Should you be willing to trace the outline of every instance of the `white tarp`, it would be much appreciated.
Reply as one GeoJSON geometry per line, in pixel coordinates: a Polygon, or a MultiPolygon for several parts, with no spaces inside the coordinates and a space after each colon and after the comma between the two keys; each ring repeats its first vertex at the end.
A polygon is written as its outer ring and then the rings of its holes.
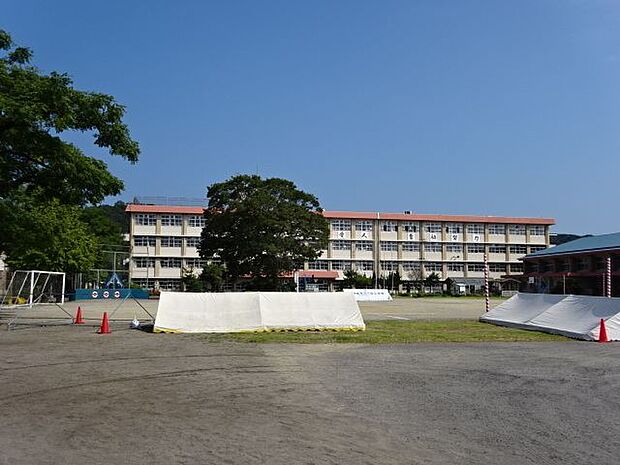
{"type": "Polygon", "coordinates": [[[392,297],[389,293],[387,289],[343,289],[344,293],[349,293],[354,295],[357,301],[391,301],[392,297]]]}
{"type": "Polygon", "coordinates": [[[479,320],[495,324],[543,331],[585,340],[597,340],[599,335],[600,320],[604,318],[608,340],[620,340],[620,298],[612,298],[592,296],[562,295],[534,294],[519,293],[482,316],[479,320]]]}
{"type": "Polygon", "coordinates": [[[161,292],[154,328],[154,332],[185,332],[189,333],[285,330],[364,330],[365,326],[357,303],[352,294],[338,293],[293,293],[263,292],[199,293],[161,292]]]}

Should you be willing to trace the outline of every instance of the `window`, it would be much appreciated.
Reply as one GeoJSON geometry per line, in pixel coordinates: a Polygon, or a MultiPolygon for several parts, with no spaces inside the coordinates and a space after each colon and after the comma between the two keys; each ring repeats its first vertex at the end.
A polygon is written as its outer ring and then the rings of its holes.
{"type": "Polygon", "coordinates": [[[485,246],[481,244],[471,244],[467,245],[467,252],[471,254],[484,253],[485,253],[485,246]]]}
{"type": "Polygon", "coordinates": [[[527,250],[526,246],[520,245],[513,245],[509,247],[509,250],[510,254],[516,254],[523,255],[527,253],[527,250]]]}
{"type": "Polygon", "coordinates": [[[180,237],[162,237],[161,240],[161,247],[181,247],[182,242],[182,238],[180,237]]]}
{"type": "Polygon", "coordinates": [[[440,233],[441,231],[441,224],[437,223],[427,223],[425,226],[425,231],[429,233],[440,233]]]}
{"type": "Polygon", "coordinates": [[[489,227],[489,234],[498,235],[504,235],[506,230],[505,225],[501,224],[491,224],[489,227]]]}
{"type": "Polygon", "coordinates": [[[560,264],[560,270],[558,271],[564,272],[568,272],[570,269],[570,264],[569,260],[562,260],[560,264]]]}
{"type": "Polygon", "coordinates": [[[187,238],[186,239],[186,246],[189,247],[198,247],[200,243],[200,237],[189,237],[187,238]]]}
{"type": "Polygon", "coordinates": [[[490,263],[489,266],[489,271],[492,272],[500,272],[505,273],[506,271],[506,266],[505,264],[495,263],[490,263]]]}
{"type": "Polygon", "coordinates": [[[136,218],[136,224],[139,225],[147,225],[149,226],[156,225],[156,216],[153,214],[137,214],[135,218],[136,218]]]}
{"type": "Polygon", "coordinates": [[[447,252],[458,253],[462,253],[463,249],[462,245],[460,244],[447,244],[446,248],[447,252]]]}
{"type": "Polygon", "coordinates": [[[342,240],[335,240],[331,242],[331,246],[332,250],[339,251],[350,251],[351,249],[351,242],[342,240]]]}
{"type": "Polygon", "coordinates": [[[505,245],[491,244],[489,247],[489,253],[505,254],[506,252],[506,247],[505,245]]]}
{"type": "Polygon", "coordinates": [[[360,262],[356,262],[356,267],[358,270],[365,271],[373,271],[374,269],[374,263],[371,261],[358,261],[360,262]]]}
{"type": "Polygon", "coordinates": [[[205,223],[205,221],[204,217],[200,216],[190,216],[188,220],[188,223],[190,227],[204,227],[205,223]]]}
{"type": "Polygon", "coordinates": [[[449,234],[460,234],[462,231],[462,226],[463,225],[459,224],[448,223],[446,227],[446,232],[449,234]]]}
{"type": "Polygon", "coordinates": [[[373,242],[371,241],[358,241],[355,246],[355,250],[357,251],[366,252],[372,252],[373,250],[373,242]]]}
{"type": "Polygon", "coordinates": [[[526,272],[530,273],[534,273],[538,272],[538,263],[536,262],[528,261],[530,262],[525,262],[524,264],[526,272]]]}
{"type": "Polygon", "coordinates": [[[372,222],[370,221],[357,221],[355,225],[355,230],[358,231],[363,231],[368,232],[372,231],[372,222]]]}
{"type": "Polygon", "coordinates": [[[350,270],[352,265],[350,261],[331,261],[331,269],[334,270],[350,270]]]}
{"type": "Polygon", "coordinates": [[[185,266],[188,268],[203,268],[205,263],[205,261],[201,259],[197,258],[191,258],[185,260],[185,266]]]}
{"type": "Polygon", "coordinates": [[[142,246],[145,247],[147,246],[154,247],[156,242],[156,238],[151,236],[135,236],[134,239],[134,246],[138,246],[138,247],[142,246]]]}
{"type": "Polygon", "coordinates": [[[442,251],[442,245],[439,243],[427,243],[425,244],[424,245],[424,251],[426,252],[437,253],[441,253],[442,251]]]}
{"type": "Polygon", "coordinates": [[[384,221],[382,224],[382,230],[385,232],[396,232],[397,230],[397,226],[396,222],[392,221],[384,221]]]}
{"type": "Polygon", "coordinates": [[[509,234],[512,235],[525,235],[525,225],[510,225],[509,228],[509,234]]]}
{"type": "Polygon", "coordinates": [[[484,270],[485,268],[483,263],[473,263],[467,265],[467,270],[470,272],[484,272],[484,270]]]}
{"type": "Polygon", "coordinates": [[[430,263],[425,263],[424,268],[425,266],[425,271],[430,272],[442,272],[443,268],[443,267],[442,263],[436,262],[428,262],[430,263]]]}
{"type": "Polygon", "coordinates": [[[531,246],[530,249],[530,253],[532,253],[540,251],[546,249],[546,247],[544,246],[531,246]]]}
{"type": "Polygon", "coordinates": [[[162,226],[181,226],[182,222],[182,217],[179,215],[161,215],[161,222],[162,226]]]}
{"type": "Polygon", "coordinates": [[[381,241],[380,244],[380,250],[383,251],[397,251],[398,249],[398,244],[397,242],[389,241],[381,241]]]}
{"type": "Polygon", "coordinates": [[[484,233],[484,226],[481,224],[468,224],[467,227],[467,233],[470,234],[475,234],[479,235],[484,233]]]}
{"type": "Polygon", "coordinates": [[[381,261],[380,264],[381,271],[389,271],[393,272],[398,270],[398,262],[392,261],[381,261]]]}
{"type": "Polygon", "coordinates": [[[402,224],[404,232],[409,232],[414,233],[418,231],[418,227],[417,223],[411,222],[403,222],[402,224]]]}
{"type": "Polygon", "coordinates": [[[578,258],[576,261],[576,265],[577,271],[582,271],[587,269],[588,267],[588,263],[587,259],[583,258],[578,258]]]}
{"type": "Polygon", "coordinates": [[[181,259],[173,258],[163,258],[161,259],[160,260],[160,264],[161,268],[181,268],[181,259]]]}
{"type": "Polygon", "coordinates": [[[181,284],[180,280],[170,279],[159,279],[158,282],[160,291],[161,290],[168,290],[170,291],[179,290],[181,284]]]}
{"type": "Polygon", "coordinates": [[[138,258],[134,258],[134,263],[136,268],[154,268],[155,264],[155,260],[150,258],[136,257],[138,258]]]}
{"type": "Polygon", "coordinates": [[[513,273],[523,273],[524,269],[524,268],[523,264],[511,264],[510,267],[510,272],[513,273]]]}
{"type": "Polygon", "coordinates": [[[464,268],[464,267],[463,263],[448,263],[447,265],[447,269],[448,271],[457,272],[463,272],[464,268]]]}
{"type": "Polygon", "coordinates": [[[323,260],[319,260],[319,261],[308,262],[308,269],[311,270],[327,270],[328,268],[328,262],[323,260]]]}
{"type": "Polygon", "coordinates": [[[351,229],[351,222],[352,221],[348,220],[336,219],[338,220],[333,220],[331,221],[331,225],[332,231],[350,231],[351,229]]]}
{"type": "Polygon", "coordinates": [[[409,242],[405,242],[403,243],[402,244],[402,248],[403,252],[419,252],[420,248],[420,247],[419,243],[409,242]]]}
{"type": "Polygon", "coordinates": [[[539,236],[544,236],[545,234],[545,227],[540,225],[531,225],[530,228],[530,235],[539,236]]]}
{"type": "Polygon", "coordinates": [[[406,261],[408,262],[402,262],[403,271],[406,272],[416,271],[420,270],[420,263],[418,262],[406,261]]]}

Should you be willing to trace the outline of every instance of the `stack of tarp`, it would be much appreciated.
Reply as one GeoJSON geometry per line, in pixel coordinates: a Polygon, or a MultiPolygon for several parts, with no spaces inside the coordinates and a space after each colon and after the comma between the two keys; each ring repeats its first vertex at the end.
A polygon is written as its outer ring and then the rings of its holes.
{"type": "Polygon", "coordinates": [[[620,298],[612,298],[592,296],[564,295],[535,294],[519,293],[491,310],[480,318],[481,321],[499,325],[547,332],[584,340],[598,340],[601,319],[605,320],[608,340],[620,340],[620,298]]]}
{"type": "Polygon", "coordinates": [[[213,333],[256,331],[301,330],[365,330],[365,325],[357,303],[352,294],[337,293],[242,292],[220,293],[197,293],[161,292],[154,328],[154,332],[213,333]]]}

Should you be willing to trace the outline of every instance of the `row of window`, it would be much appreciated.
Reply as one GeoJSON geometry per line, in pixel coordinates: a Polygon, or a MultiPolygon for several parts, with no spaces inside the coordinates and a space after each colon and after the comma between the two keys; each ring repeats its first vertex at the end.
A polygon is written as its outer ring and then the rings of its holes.
{"type": "MultiPolygon", "coordinates": [[[[322,260],[317,261],[308,263],[308,270],[328,270],[331,262],[331,270],[343,270],[355,269],[359,271],[374,271],[374,261],[358,261],[354,262],[339,260],[328,261],[322,260]]],[[[416,271],[421,269],[422,262],[403,261],[401,262],[393,261],[380,261],[381,271],[397,271],[400,264],[404,272],[416,271]]],[[[469,264],[450,262],[446,264],[447,272],[463,272],[466,266],[468,272],[484,272],[484,263],[471,263],[469,264]]],[[[443,272],[443,264],[440,262],[425,262],[424,267],[426,272],[443,272]]],[[[489,272],[506,272],[507,268],[506,264],[500,263],[489,263],[489,272]]],[[[519,273],[523,272],[523,264],[511,264],[511,273],[519,273]]]]}
{"type": "MultiPolygon", "coordinates": [[[[184,262],[179,258],[160,258],[159,263],[161,268],[180,268],[183,266],[187,268],[202,268],[206,262],[204,260],[197,258],[193,258],[185,259],[184,262]]],[[[136,257],[133,259],[135,268],[154,268],[156,259],[148,257],[136,257]]]]}
{"type": "MultiPolygon", "coordinates": [[[[160,238],[160,243],[161,247],[181,247],[183,238],[176,236],[165,236],[160,238]]],[[[155,247],[156,243],[156,236],[134,236],[134,246],[155,247]]],[[[200,242],[200,237],[185,237],[185,243],[187,247],[198,247],[200,242]]]]}
{"type": "MultiPolygon", "coordinates": [[[[396,232],[400,228],[406,232],[418,232],[419,227],[418,223],[410,222],[383,221],[380,226],[382,231],[387,232],[396,232]]],[[[352,220],[347,220],[338,219],[331,221],[332,230],[340,232],[352,230],[352,220]]],[[[372,231],[373,227],[373,221],[354,221],[354,227],[356,231],[372,231]]],[[[508,233],[512,235],[525,235],[526,231],[526,226],[521,224],[508,225],[508,233]]],[[[462,234],[464,225],[456,223],[450,223],[445,226],[446,233],[451,234],[462,234]]],[[[484,234],[484,224],[466,224],[466,230],[468,234],[484,234]]],[[[506,233],[506,225],[502,224],[489,224],[489,234],[502,235],[506,233]]],[[[442,223],[425,223],[424,230],[428,233],[442,233],[442,223]]],[[[545,226],[541,225],[529,225],[530,235],[545,235],[545,226]]]]}
{"type": "MultiPolygon", "coordinates": [[[[340,240],[335,240],[330,242],[332,251],[350,251],[354,245],[356,251],[360,251],[373,252],[373,241],[358,241],[354,243],[350,241],[340,240]]],[[[498,244],[490,244],[488,253],[505,254],[508,249],[510,254],[518,254],[523,255],[527,253],[527,247],[523,245],[513,245],[509,246],[498,244]]],[[[396,252],[398,249],[399,242],[393,241],[380,241],[380,250],[388,252],[391,251],[396,252]]],[[[442,243],[423,243],[423,248],[425,252],[434,253],[442,253],[442,243]]],[[[420,250],[420,243],[412,242],[401,242],[402,252],[416,252],[420,250]]],[[[467,252],[471,254],[480,253],[485,253],[485,246],[482,244],[467,244],[467,252]]],[[[448,243],[445,250],[449,253],[463,253],[463,245],[448,243]]],[[[531,247],[532,252],[544,249],[546,247],[531,247]]]]}
{"type": "MultiPolygon", "coordinates": [[[[162,226],[182,226],[183,215],[167,214],[162,214],[160,217],[162,226]]],[[[135,221],[137,225],[151,226],[156,225],[157,219],[157,215],[153,214],[135,214],[135,221]]],[[[204,217],[197,215],[188,216],[188,226],[193,227],[204,227],[205,221],[204,217]]]]}

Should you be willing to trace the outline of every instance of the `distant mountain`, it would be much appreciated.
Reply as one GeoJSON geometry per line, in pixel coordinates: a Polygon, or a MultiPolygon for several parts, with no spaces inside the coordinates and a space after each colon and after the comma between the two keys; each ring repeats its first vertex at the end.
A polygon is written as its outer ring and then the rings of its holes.
{"type": "Polygon", "coordinates": [[[561,233],[556,234],[552,234],[550,237],[550,245],[558,245],[578,239],[584,237],[589,237],[592,235],[581,235],[561,233]]]}

